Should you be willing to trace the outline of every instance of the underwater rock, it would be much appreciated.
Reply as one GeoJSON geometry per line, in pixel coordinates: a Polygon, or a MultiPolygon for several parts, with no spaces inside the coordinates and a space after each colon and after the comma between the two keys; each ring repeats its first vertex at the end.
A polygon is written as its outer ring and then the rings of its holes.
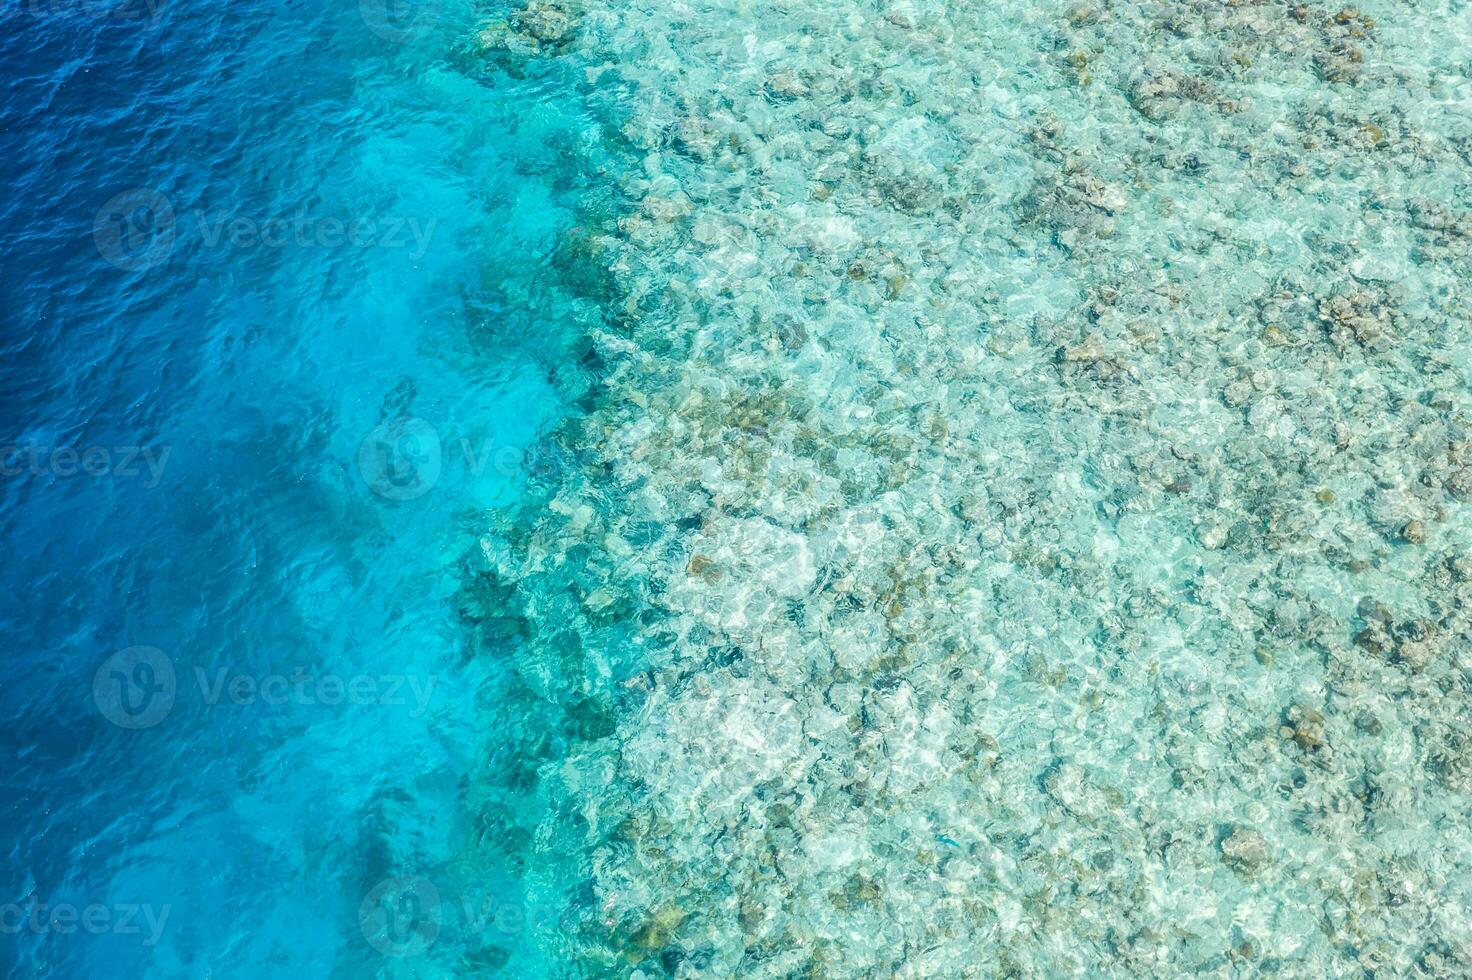
{"type": "Polygon", "coordinates": [[[1115,227],[1115,217],[1129,206],[1129,198],[1121,188],[1098,178],[1080,167],[1059,174],[1041,176],[1015,206],[1018,219],[1022,224],[1050,229],[1055,242],[1071,251],[1088,248],[1093,240],[1110,237],[1115,227]]]}
{"type": "Polygon", "coordinates": [[[1086,789],[1084,771],[1078,765],[1068,762],[1058,762],[1044,775],[1043,784],[1049,797],[1062,808],[1072,810],[1083,803],[1086,789]]]}
{"type": "Polygon", "coordinates": [[[1382,350],[1388,348],[1395,339],[1394,308],[1386,298],[1364,289],[1353,289],[1328,298],[1320,302],[1319,319],[1327,326],[1332,340],[1342,350],[1350,347],[1351,343],[1370,350],[1382,350]]]}
{"type": "Polygon", "coordinates": [[[1322,750],[1327,747],[1325,718],[1321,712],[1311,707],[1301,704],[1294,704],[1285,712],[1286,728],[1289,737],[1303,750],[1309,752],[1322,750]]]}
{"type": "Polygon", "coordinates": [[[1364,57],[1361,45],[1371,38],[1376,24],[1372,19],[1356,10],[1344,8],[1331,16],[1322,18],[1319,22],[1320,38],[1324,48],[1314,54],[1314,66],[1320,78],[1333,83],[1346,83],[1358,80],[1362,72],[1364,57]]]}
{"type": "Polygon", "coordinates": [[[1435,623],[1411,617],[1395,620],[1383,604],[1365,598],[1360,602],[1358,613],[1367,625],[1353,637],[1355,645],[1373,655],[1401,665],[1415,673],[1424,671],[1438,661],[1442,653],[1441,640],[1442,631],[1435,623]]]}
{"type": "Polygon", "coordinates": [[[1191,102],[1209,106],[1218,106],[1221,102],[1213,86],[1203,79],[1173,71],[1163,71],[1145,75],[1133,83],[1129,90],[1129,101],[1135,109],[1148,119],[1158,122],[1172,118],[1186,102],[1191,102]]]}
{"type": "Polygon", "coordinates": [[[1220,844],[1223,862],[1237,872],[1247,874],[1253,873],[1268,863],[1269,857],[1267,842],[1261,833],[1253,829],[1239,826],[1234,829],[1220,844]]]}
{"type": "Polygon", "coordinates": [[[518,32],[539,44],[553,48],[562,48],[569,44],[574,37],[578,26],[579,14],[572,5],[561,0],[530,0],[523,8],[512,15],[511,22],[518,32]]]}
{"type": "Polygon", "coordinates": [[[1456,213],[1438,202],[1430,200],[1420,200],[1411,202],[1408,208],[1412,224],[1424,233],[1414,255],[1420,261],[1437,261],[1466,258],[1472,255],[1472,212],[1456,213]]]}
{"type": "Polygon", "coordinates": [[[787,71],[779,71],[770,75],[765,84],[765,90],[770,98],[780,101],[790,101],[801,98],[809,94],[810,88],[797,74],[787,71]]]}

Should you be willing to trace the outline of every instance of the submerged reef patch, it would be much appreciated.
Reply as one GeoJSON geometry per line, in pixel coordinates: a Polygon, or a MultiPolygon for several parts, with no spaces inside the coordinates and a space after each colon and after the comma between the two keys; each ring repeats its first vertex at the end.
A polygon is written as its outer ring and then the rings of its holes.
{"type": "Polygon", "coordinates": [[[488,46],[584,61],[588,99],[603,103],[632,164],[618,186],[621,209],[570,238],[557,263],[607,308],[587,340],[601,377],[582,414],[551,437],[564,459],[538,511],[486,533],[481,575],[519,609],[528,750],[520,777],[538,818],[489,816],[487,835],[521,833],[574,884],[543,876],[548,940],[592,975],[818,977],[1466,975],[1472,971],[1472,569],[1469,565],[1469,136],[1457,53],[1472,41],[1448,7],[1121,1],[1010,4],[583,0],[529,5],[488,46]]]}

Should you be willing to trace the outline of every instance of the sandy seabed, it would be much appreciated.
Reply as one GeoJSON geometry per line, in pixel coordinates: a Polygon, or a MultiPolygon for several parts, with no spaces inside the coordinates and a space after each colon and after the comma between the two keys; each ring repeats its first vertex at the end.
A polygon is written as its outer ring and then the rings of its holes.
{"type": "Polygon", "coordinates": [[[488,59],[574,58],[629,167],[558,252],[559,272],[605,309],[586,342],[601,382],[552,442],[564,460],[535,518],[500,522],[484,538],[486,571],[528,624],[521,674],[529,732],[547,711],[578,719],[577,734],[538,756],[534,813],[503,822],[577,883],[545,875],[546,938],[585,975],[657,977],[1472,976],[1472,715],[1468,277],[1472,261],[1472,12],[1452,5],[1179,2],[785,3],[536,0],[480,36],[488,59]]]}

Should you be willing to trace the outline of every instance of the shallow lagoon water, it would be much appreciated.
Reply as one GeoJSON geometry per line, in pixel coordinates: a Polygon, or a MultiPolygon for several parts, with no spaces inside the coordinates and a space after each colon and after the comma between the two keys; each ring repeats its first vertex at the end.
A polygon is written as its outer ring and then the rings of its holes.
{"type": "Polygon", "coordinates": [[[487,536],[486,554],[499,579],[516,581],[534,629],[521,671],[551,702],[600,705],[612,719],[541,771],[549,840],[587,857],[565,907],[598,971],[689,976],[1458,975],[1472,968],[1468,921],[1467,394],[1467,13],[1454,6],[1084,2],[979,7],[934,3],[533,4],[578,20],[569,48],[591,63],[640,169],[624,179],[625,214],[596,226],[598,263],[612,272],[616,318],[592,338],[607,370],[597,401],[558,441],[578,459],[532,530],[487,536]]]}

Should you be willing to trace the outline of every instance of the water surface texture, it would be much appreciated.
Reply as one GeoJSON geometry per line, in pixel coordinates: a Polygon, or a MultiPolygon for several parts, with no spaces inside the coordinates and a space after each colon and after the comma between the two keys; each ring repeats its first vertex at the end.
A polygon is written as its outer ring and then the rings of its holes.
{"type": "Polygon", "coordinates": [[[541,832],[585,858],[565,907],[594,972],[726,976],[1454,976],[1472,973],[1469,688],[1468,264],[1472,245],[1467,11],[1460,5],[1265,3],[623,3],[583,4],[574,45],[624,112],[620,132],[640,167],[622,183],[628,206],[597,238],[617,317],[592,338],[606,372],[595,403],[561,437],[578,459],[530,534],[488,538],[492,568],[515,584],[533,626],[521,672],[563,706],[595,700],[610,718],[540,773],[551,811],[541,832]]]}
{"type": "Polygon", "coordinates": [[[578,387],[568,339],[579,334],[577,297],[561,293],[546,260],[581,193],[578,145],[587,127],[553,64],[508,77],[467,52],[483,12],[442,4],[425,14],[349,3],[7,4],[0,58],[5,66],[4,197],[3,528],[9,551],[0,600],[10,671],[1,689],[6,751],[0,960],[12,976],[389,976],[429,948],[438,972],[499,968],[517,954],[526,920],[517,870],[477,861],[475,814],[465,801],[466,778],[500,737],[496,693],[509,660],[491,643],[472,648],[461,607],[462,563],[495,509],[517,499],[529,479],[528,444],[578,387]]]}
{"type": "Polygon", "coordinates": [[[526,4],[319,4],[19,7],[5,19],[6,293],[4,531],[13,545],[0,607],[15,666],[0,694],[14,759],[6,795],[7,951],[20,975],[669,977],[1472,976],[1472,437],[1467,426],[1472,256],[1472,15],[1459,5],[1019,0],[1011,3],[532,0],[526,4]],[[64,932],[55,911],[96,907],[92,928],[64,932]]]}

